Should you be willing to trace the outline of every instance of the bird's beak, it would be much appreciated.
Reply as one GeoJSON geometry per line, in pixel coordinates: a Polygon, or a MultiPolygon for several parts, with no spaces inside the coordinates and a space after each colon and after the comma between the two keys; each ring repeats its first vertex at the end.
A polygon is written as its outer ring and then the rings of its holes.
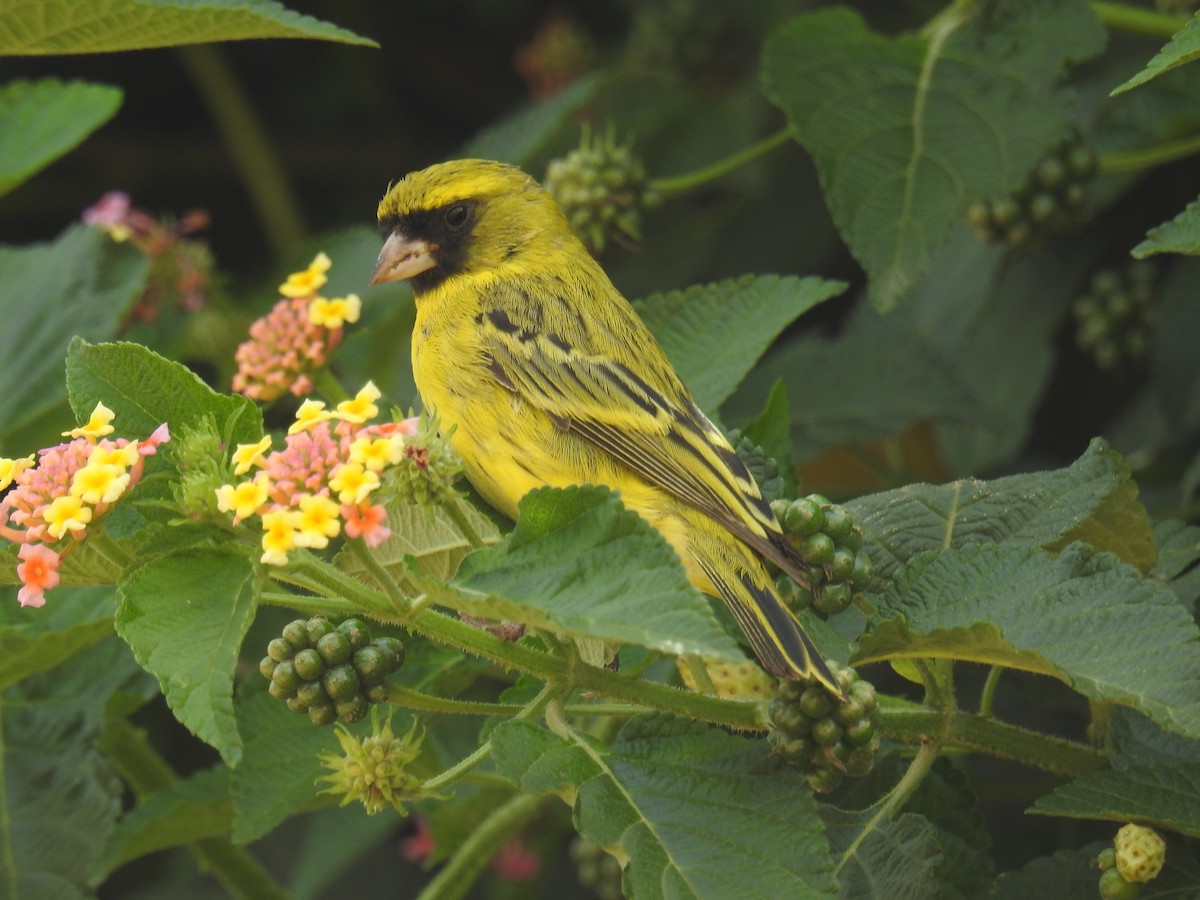
{"type": "Polygon", "coordinates": [[[394,230],[383,244],[370,280],[371,285],[408,279],[424,272],[433,267],[437,262],[435,254],[438,247],[422,240],[406,238],[399,230],[394,230]]]}

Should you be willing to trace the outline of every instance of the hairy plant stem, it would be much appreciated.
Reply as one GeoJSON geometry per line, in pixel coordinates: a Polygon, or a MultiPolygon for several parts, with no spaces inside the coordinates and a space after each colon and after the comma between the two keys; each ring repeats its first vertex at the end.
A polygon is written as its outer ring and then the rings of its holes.
{"type": "Polygon", "coordinates": [[[461,497],[456,492],[443,503],[442,507],[457,528],[473,549],[480,549],[488,544],[471,523],[461,497]]]}
{"type": "Polygon", "coordinates": [[[1186,24],[1187,18],[1170,15],[1122,3],[1093,1],[1089,5],[1103,25],[1111,29],[1153,37],[1168,39],[1186,24]]]}
{"type": "Polygon", "coordinates": [[[692,172],[666,178],[652,179],[649,184],[650,188],[665,198],[683,194],[723,177],[739,168],[757,160],[773,150],[788,143],[791,139],[790,129],[784,128],[761,141],[709,166],[692,172]]]}
{"type": "Polygon", "coordinates": [[[986,718],[992,715],[995,695],[1000,677],[1004,670],[1002,666],[994,665],[989,671],[982,689],[979,704],[979,716],[986,718]]]}
{"type": "MultiPolygon", "coordinates": [[[[96,744],[112,762],[140,800],[153,793],[170,787],[176,781],[176,774],[148,741],[143,731],[132,726],[124,718],[108,718],[96,744]]],[[[235,845],[226,837],[210,837],[197,840],[188,845],[203,867],[210,871],[235,897],[251,900],[287,900],[288,894],[247,850],[235,845]]]]}
{"type": "MultiPolygon", "coordinates": [[[[528,706],[523,704],[480,701],[466,701],[428,694],[388,681],[388,702],[407,709],[426,712],[465,715],[518,717],[528,706]]],[[[651,711],[645,707],[627,704],[581,703],[565,703],[563,707],[566,714],[571,715],[602,717],[627,717],[651,711]]]]}
{"type": "Polygon", "coordinates": [[[842,854],[834,870],[835,877],[847,862],[856,856],[858,847],[882,823],[890,821],[917,788],[936,760],[940,749],[940,742],[936,740],[928,740],[923,742],[901,779],[885,797],[876,805],[870,818],[856,836],[851,844],[842,854]]]}
{"type": "Polygon", "coordinates": [[[405,594],[396,581],[363,541],[358,539],[349,539],[347,545],[351,551],[387,596],[393,609],[396,613],[403,614],[410,608],[410,600],[405,594]]]}
{"type": "Polygon", "coordinates": [[[538,813],[545,798],[539,795],[520,793],[494,810],[468,837],[449,860],[446,865],[418,896],[418,900],[456,900],[465,896],[480,874],[501,847],[522,830],[538,813]]]}
{"type": "Polygon", "coordinates": [[[210,114],[228,149],[276,257],[282,258],[304,239],[303,216],[298,200],[284,176],[286,169],[273,147],[239,79],[219,49],[209,45],[192,45],[177,49],[178,58],[210,114]]]}
{"type": "Polygon", "coordinates": [[[1186,138],[1128,151],[1107,153],[1100,156],[1097,165],[1099,174],[1115,174],[1138,171],[1174,162],[1200,153],[1200,135],[1194,135],[1186,138]]]}
{"type": "Polygon", "coordinates": [[[883,697],[881,701],[881,733],[891,738],[909,743],[935,740],[947,748],[961,748],[1017,762],[1054,773],[1075,777],[1093,773],[1108,766],[1108,759],[1104,754],[1083,744],[1043,734],[983,716],[951,708],[933,709],[883,697]]]}

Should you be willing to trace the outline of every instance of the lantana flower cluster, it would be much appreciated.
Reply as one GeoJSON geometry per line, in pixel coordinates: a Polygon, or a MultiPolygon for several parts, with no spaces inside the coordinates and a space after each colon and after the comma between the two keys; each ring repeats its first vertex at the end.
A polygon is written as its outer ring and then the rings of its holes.
{"type": "Polygon", "coordinates": [[[325,253],[319,253],[306,270],[291,274],[279,288],[282,298],[267,315],[255,321],[249,329],[250,339],[240,344],[234,356],[238,369],[233,378],[232,389],[254,400],[266,402],[276,399],[287,391],[298,397],[308,396],[314,389],[312,374],[324,366],[342,339],[345,324],[356,322],[361,314],[361,299],[353,293],[342,298],[325,298],[318,293],[326,283],[331,261],[325,253]]]}
{"type": "Polygon", "coordinates": [[[141,479],[145,457],[156,453],[158,446],[170,439],[165,422],[145,440],[135,442],[122,438],[112,438],[114,412],[98,402],[86,424],[62,434],[71,440],[19,459],[0,459],[0,491],[8,490],[0,501],[0,536],[20,545],[17,573],[23,585],[17,596],[21,606],[42,607],[45,602],[44,592],[58,585],[60,561],[95,523],[141,479]]]}
{"type": "Polygon", "coordinates": [[[401,462],[408,454],[406,439],[417,434],[418,418],[398,422],[366,424],[380,413],[375,402],[382,395],[373,383],[369,381],[355,397],[328,411],[324,402],[310,399],[301,404],[281,450],[271,452],[272,440],[269,434],[256,444],[240,444],[233,455],[234,475],[254,475],[238,484],[224,484],[216,491],[219,510],[234,513],[234,524],[256,515],[262,522],[262,563],[274,565],[287,565],[289,551],[298,548],[321,549],[344,530],[347,537],[363,539],[368,546],[376,547],[390,536],[383,505],[372,502],[371,495],[380,485],[384,470],[401,462]]]}
{"type": "Polygon", "coordinates": [[[202,210],[190,210],[178,219],[169,218],[159,219],[133,205],[129,194],[119,191],[110,191],[81,215],[85,225],[104,229],[114,241],[130,243],[145,254],[151,263],[145,289],[129,315],[132,320],[150,322],[155,320],[163,309],[172,304],[187,312],[194,312],[205,307],[213,262],[207,246],[192,236],[208,227],[209,215],[202,210]]]}

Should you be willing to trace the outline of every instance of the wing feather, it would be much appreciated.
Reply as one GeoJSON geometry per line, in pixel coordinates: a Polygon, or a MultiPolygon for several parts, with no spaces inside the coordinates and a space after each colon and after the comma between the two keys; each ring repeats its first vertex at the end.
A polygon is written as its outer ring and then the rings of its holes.
{"type": "Polygon", "coordinates": [[[503,314],[490,314],[480,320],[489,367],[502,385],[551,417],[559,427],[574,432],[651,483],[709,516],[806,586],[806,566],[785,539],[753,479],[722,434],[695,405],[648,332],[640,334],[653,383],[596,347],[596,339],[575,341],[545,329],[539,316],[523,321],[520,308],[507,306],[503,314]]]}

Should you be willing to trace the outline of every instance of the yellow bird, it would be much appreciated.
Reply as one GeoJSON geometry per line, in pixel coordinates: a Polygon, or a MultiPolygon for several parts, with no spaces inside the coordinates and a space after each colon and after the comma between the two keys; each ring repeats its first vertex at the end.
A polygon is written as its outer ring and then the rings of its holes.
{"type": "Polygon", "coordinates": [[[618,490],[624,503],[658,529],[679,554],[692,584],[727,603],[764,667],[780,677],[818,680],[838,697],[844,692],[778,593],[760,557],[767,558],[805,585],[807,569],[785,538],[755,482],[720,431],[700,411],[648,329],[575,235],[553,199],[535,180],[516,167],[484,160],[459,160],[431,166],[392,185],[378,206],[378,221],[386,237],[370,282],[411,281],[417,307],[412,349],[414,377],[424,405],[454,430],[451,442],[472,484],[488,502],[513,519],[522,496],[535,487],[599,484],[618,490]]]}

